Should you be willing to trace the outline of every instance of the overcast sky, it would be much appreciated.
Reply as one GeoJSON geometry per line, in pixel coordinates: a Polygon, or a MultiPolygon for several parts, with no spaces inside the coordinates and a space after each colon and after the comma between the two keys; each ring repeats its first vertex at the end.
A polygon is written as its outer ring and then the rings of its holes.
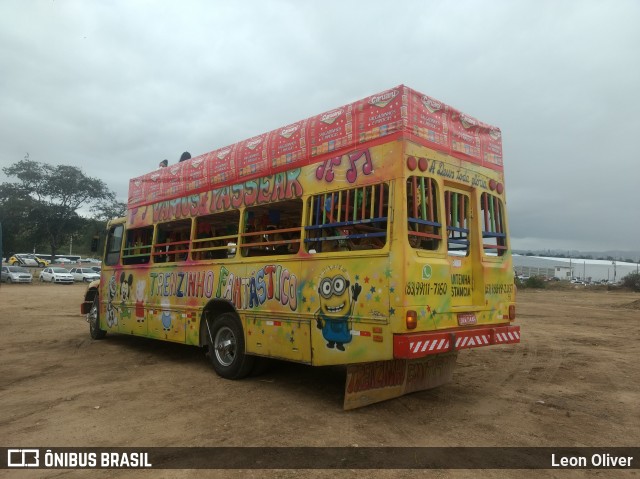
{"type": "Polygon", "coordinates": [[[100,178],[126,202],[128,179],[149,172],[165,157],[173,164],[186,149],[194,156],[308,117],[402,83],[502,129],[507,199],[514,249],[640,250],[640,2],[636,0],[586,1],[434,1],[329,1],[178,1],[2,0],[0,7],[0,166],[5,167],[23,158],[27,152],[34,161],[81,166],[87,175],[100,178]]]}

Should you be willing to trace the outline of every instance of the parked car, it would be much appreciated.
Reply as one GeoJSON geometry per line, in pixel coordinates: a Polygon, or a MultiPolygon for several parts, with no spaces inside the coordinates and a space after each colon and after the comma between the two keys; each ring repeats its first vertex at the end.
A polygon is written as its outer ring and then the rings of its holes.
{"type": "Polygon", "coordinates": [[[32,283],[32,275],[29,270],[23,267],[19,266],[4,266],[1,268],[0,279],[2,282],[13,283],[32,283]]]}
{"type": "Polygon", "coordinates": [[[101,260],[93,258],[79,258],[77,261],[78,264],[100,264],[101,262],[101,260]]]}
{"type": "Polygon", "coordinates": [[[98,274],[102,273],[101,272],[101,267],[97,266],[93,266],[89,268],[98,274]]]}
{"type": "Polygon", "coordinates": [[[49,266],[50,262],[42,258],[38,257],[33,254],[15,254],[8,259],[9,265],[26,266],[37,266],[42,267],[49,266]]]}
{"type": "Polygon", "coordinates": [[[74,262],[68,259],[69,258],[58,257],[56,259],[55,257],[54,263],[61,264],[69,264],[74,262]]]}
{"type": "Polygon", "coordinates": [[[73,276],[75,281],[79,281],[90,282],[94,280],[100,279],[100,274],[95,272],[92,268],[74,268],[69,271],[73,276]]]}
{"type": "Polygon", "coordinates": [[[74,277],[67,269],[59,267],[48,267],[43,270],[40,274],[40,281],[45,282],[73,284],[74,282],[74,277]]]}

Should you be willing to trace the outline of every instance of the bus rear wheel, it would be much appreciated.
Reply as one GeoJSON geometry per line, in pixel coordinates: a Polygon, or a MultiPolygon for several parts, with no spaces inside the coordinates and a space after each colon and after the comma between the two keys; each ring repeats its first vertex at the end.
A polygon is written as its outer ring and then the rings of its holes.
{"type": "Polygon", "coordinates": [[[101,329],[100,330],[99,313],[99,298],[97,294],[96,294],[91,308],[88,314],[87,319],[89,323],[90,333],[91,338],[95,340],[103,339],[106,335],[106,331],[101,329]]]}
{"type": "Polygon", "coordinates": [[[236,314],[230,313],[225,313],[206,322],[209,348],[209,357],[214,369],[218,375],[226,379],[240,379],[250,374],[255,360],[254,356],[246,354],[245,344],[243,330],[240,320],[236,314]]]}

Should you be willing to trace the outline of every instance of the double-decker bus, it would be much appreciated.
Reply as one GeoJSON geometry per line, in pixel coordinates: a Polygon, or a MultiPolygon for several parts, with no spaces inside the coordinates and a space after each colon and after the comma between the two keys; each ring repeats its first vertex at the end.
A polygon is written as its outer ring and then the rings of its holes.
{"type": "Polygon", "coordinates": [[[403,85],[250,139],[131,179],[127,216],[108,222],[100,281],[89,285],[81,310],[86,314],[94,340],[112,331],[204,347],[216,372],[224,378],[238,379],[259,371],[269,357],[313,365],[347,365],[345,409],[353,408],[442,384],[451,379],[459,350],[520,342],[520,332],[515,320],[515,289],[507,220],[500,130],[403,85]]]}

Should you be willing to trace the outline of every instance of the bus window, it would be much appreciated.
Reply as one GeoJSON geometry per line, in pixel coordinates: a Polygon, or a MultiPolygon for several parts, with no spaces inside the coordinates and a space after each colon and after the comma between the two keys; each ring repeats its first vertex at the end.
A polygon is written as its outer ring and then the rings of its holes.
{"type": "Polygon", "coordinates": [[[481,196],[481,216],[480,220],[483,226],[482,228],[483,248],[485,254],[497,256],[503,256],[506,249],[506,229],[504,223],[504,209],[502,201],[497,197],[484,192],[481,196]]]}
{"type": "Polygon", "coordinates": [[[153,255],[155,263],[183,261],[187,259],[190,247],[191,223],[191,219],[186,220],[176,221],[158,224],[155,240],[153,255]]]}
{"type": "Polygon", "coordinates": [[[193,242],[192,255],[192,259],[196,260],[217,259],[231,258],[235,256],[236,251],[238,227],[240,215],[239,211],[235,210],[196,218],[195,238],[193,242]]]}
{"type": "Polygon", "coordinates": [[[255,256],[289,254],[294,254],[298,252],[301,234],[302,206],[302,200],[292,200],[249,208],[245,210],[244,230],[242,236],[241,246],[242,256],[255,256]]]}
{"type": "Polygon", "coordinates": [[[413,176],[408,178],[406,186],[407,192],[408,241],[412,248],[427,250],[437,250],[442,239],[441,230],[442,225],[438,217],[438,208],[437,199],[439,198],[436,180],[432,178],[413,176]]]}
{"type": "Polygon", "coordinates": [[[153,226],[127,230],[125,246],[123,249],[122,263],[125,265],[132,264],[144,264],[148,263],[151,255],[153,232],[153,226]]]}
{"type": "Polygon", "coordinates": [[[307,235],[305,242],[307,251],[318,253],[373,249],[380,249],[384,247],[387,241],[387,223],[389,200],[389,189],[387,184],[380,184],[346,190],[318,194],[310,197],[308,206],[309,217],[305,228],[307,235]]]}
{"type": "Polygon", "coordinates": [[[446,190],[445,193],[445,205],[447,225],[448,243],[448,253],[454,255],[468,255],[469,251],[469,196],[463,193],[446,190]]]}
{"type": "Polygon", "coordinates": [[[120,260],[120,252],[124,228],[122,224],[114,226],[109,230],[107,240],[107,245],[105,253],[105,265],[110,266],[117,265],[120,260]]]}

